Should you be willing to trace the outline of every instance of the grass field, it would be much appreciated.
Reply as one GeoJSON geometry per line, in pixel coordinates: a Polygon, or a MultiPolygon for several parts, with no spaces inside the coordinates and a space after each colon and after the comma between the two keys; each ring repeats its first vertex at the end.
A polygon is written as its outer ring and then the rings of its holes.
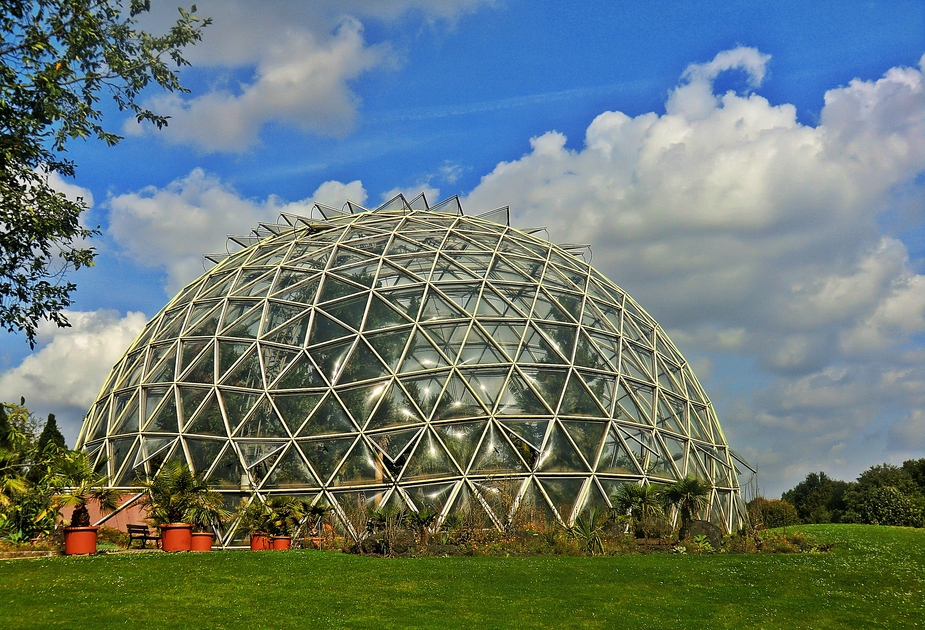
{"type": "Polygon", "coordinates": [[[557,557],[384,559],[315,551],[191,554],[145,554],[2,561],[0,565],[0,628],[296,628],[395,628],[418,627],[465,628],[723,628],[925,628],[925,530],[849,525],[825,525],[800,528],[820,540],[837,544],[830,553],[791,555],[646,555],[586,558],[557,557]]]}

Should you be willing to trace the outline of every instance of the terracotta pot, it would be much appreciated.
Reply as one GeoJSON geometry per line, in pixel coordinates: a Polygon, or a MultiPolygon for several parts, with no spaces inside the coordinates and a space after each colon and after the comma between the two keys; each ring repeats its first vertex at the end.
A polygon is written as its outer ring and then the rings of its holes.
{"type": "Polygon", "coordinates": [[[191,535],[191,551],[198,552],[208,552],[212,550],[212,546],[214,539],[214,534],[210,532],[193,532],[191,535]]]}
{"type": "Polygon", "coordinates": [[[250,548],[253,551],[261,551],[270,549],[270,537],[264,534],[258,533],[251,533],[250,548]]]}
{"type": "Polygon", "coordinates": [[[291,548],[292,536],[272,536],[271,539],[271,548],[274,550],[288,550],[291,548]]]}
{"type": "Polygon", "coordinates": [[[190,551],[192,542],[192,525],[185,523],[172,523],[160,526],[162,541],[162,549],[169,552],[186,551],[190,551]]]}
{"type": "Polygon", "coordinates": [[[64,527],[65,541],[65,555],[85,555],[97,553],[97,532],[99,528],[94,526],[89,526],[85,527],[64,527]]]}

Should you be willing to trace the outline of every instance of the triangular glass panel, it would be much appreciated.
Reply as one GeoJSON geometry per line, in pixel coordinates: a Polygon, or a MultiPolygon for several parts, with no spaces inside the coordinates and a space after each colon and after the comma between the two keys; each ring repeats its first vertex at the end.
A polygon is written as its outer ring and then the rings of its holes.
{"type": "MultiPolygon", "coordinates": [[[[385,300],[397,311],[412,320],[417,321],[423,296],[423,287],[409,287],[379,292],[378,295],[385,300]]],[[[375,306],[376,301],[374,298],[372,306],[375,306]]]]}
{"type": "MultiPolygon", "coordinates": [[[[203,303],[196,303],[193,307],[187,320],[186,335],[188,335],[190,330],[200,323],[206,316],[221,308],[222,302],[220,301],[211,301],[203,303]]],[[[214,333],[214,328],[212,332],[214,333]]]]}
{"type": "Polygon", "coordinates": [[[329,265],[329,269],[339,269],[347,267],[351,267],[364,264],[369,260],[369,256],[362,252],[357,251],[339,244],[329,265]]]}
{"type": "Polygon", "coordinates": [[[609,425],[607,422],[579,421],[561,421],[561,425],[566,431],[579,452],[592,467],[597,457],[598,451],[609,425]]]}
{"type": "Polygon", "coordinates": [[[555,422],[548,435],[546,443],[543,448],[537,467],[537,471],[548,472],[589,472],[590,470],[568,438],[560,424],[555,422]]]}
{"type": "Polygon", "coordinates": [[[686,366],[685,371],[685,382],[688,396],[693,403],[707,403],[708,401],[705,396],[704,396],[700,387],[690,370],[686,366]]]}
{"type": "Polygon", "coordinates": [[[246,467],[250,469],[272,457],[274,454],[278,456],[289,443],[280,441],[266,442],[258,442],[249,441],[245,442],[236,442],[246,467]]]}
{"type": "Polygon", "coordinates": [[[408,323],[408,319],[393,308],[384,300],[374,293],[371,300],[368,313],[363,327],[364,331],[372,331],[396,326],[408,323]]]}
{"type": "Polygon", "coordinates": [[[273,281],[276,272],[275,269],[264,273],[265,270],[244,271],[239,279],[238,286],[233,290],[232,295],[238,297],[265,297],[267,294],[273,281]],[[249,280],[257,273],[262,273],[257,279],[249,284],[242,286],[242,282],[249,280]]]}
{"type": "MultiPolygon", "coordinates": [[[[314,303],[316,298],[321,281],[321,276],[319,275],[302,281],[296,284],[287,287],[273,294],[274,299],[284,300],[297,303],[304,305],[310,305],[314,303]]],[[[303,276],[305,272],[301,272],[303,276]]]]}
{"type": "Polygon", "coordinates": [[[326,268],[328,258],[333,250],[330,246],[326,246],[326,249],[307,254],[298,258],[291,258],[286,263],[286,267],[294,267],[308,271],[320,271],[326,268]]]}
{"type": "Polygon", "coordinates": [[[222,330],[220,335],[224,337],[228,337],[244,339],[256,339],[260,331],[260,326],[263,319],[263,307],[261,305],[252,309],[239,319],[233,322],[222,330]]]}
{"type": "Polygon", "coordinates": [[[640,412],[640,421],[645,424],[654,424],[653,418],[652,407],[654,403],[654,395],[655,389],[649,386],[640,384],[629,380],[621,379],[622,385],[633,394],[633,397],[637,404],[638,411],[640,412]]]}
{"type": "Polygon", "coordinates": [[[462,422],[432,426],[434,430],[446,446],[461,469],[465,470],[475,451],[487,423],[482,421],[462,422]]]}
{"type": "MultiPolygon", "coordinates": [[[[134,387],[139,383],[143,371],[145,360],[143,353],[136,353],[133,357],[129,357],[124,364],[133,366],[126,369],[124,375],[119,383],[118,388],[134,387]]],[[[107,387],[106,390],[108,391],[111,389],[107,387]]]]}
{"type": "Polygon", "coordinates": [[[508,369],[487,368],[482,369],[468,370],[460,370],[462,377],[469,385],[488,410],[493,410],[497,401],[505,386],[508,374],[508,369]]]}
{"type": "Polygon", "coordinates": [[[588,336],[584,331],[579,331],[578,338],[575,350],[574,361],[574,365],[600,370],[606,370],[610,368],[609,364],[601,353],[597,349],[588,336]]]}
{"type": "Polygon", "coordinates": [[[293,446],[280,456],[277,464],[264,483],[264,487],[271,488],[297,488],[302,489],[320,485],[301,455],[300,450],[293,446]]]}
{"type": "Polygon", "coordinates": [[[448,366],[447,362],[421,331],[417,329],[412,338],[404,359],[401,366],[401,373],[408,373],[448,366]]]}
{"type": "Polygon", "coordinates": [[[451,362],[455,362],[469,327],[469,322],[428,325],[423,328],[430,340],[432,340],[439,349],[451,362]]]}
{"type": "Polygon", "coordinates": [[[155,341],[161,341],[176,338],[181,331],[185,316],[187,305],[167,312],[161,322],[158,333],[154,338],[155,341]]]}
{"type": "Polygon", "coordinates": [[[529,381],[535,388],[550,409],[554,410],[558,408],[559,404],[566,381],[568,371],[561,369],[554,369],[548,368],[542,369],[522,368],[523,373],[529,381]]]}
{"type": "Polygon", "coordinates": [[[363,288],[346,282],[331,274],[325,274],[324,283],[319,296],[319,302],[323,303],[356,294],[358,292],[363,290],[363,288]]]}
{"type": "Polygon", "coordinates": [[[459,318],[464,316],[463,312],[452,302],[445,299],[433,290],[430,290],[420,313],[420,320],[422,323],[436,320],[451,319],[459,318]]]}
{"type": "Polygon", "coordinates": [[[358,431],[336,396],[332,393],[318,406],[309,419],[298,432],[298,437],[309,437],[329,434],[348,433],[358,431]]]}
{"type": "Polygon", "coordinates": [[[225,296],[229,289],[233,284],[237,276],[236,270],[222,273],[218,273],[210,275],[200,291],[199,299],[213,297],[225,296]]]}
{"type": "Polygon", "coordinates": [[[496,254],[488,273],[488,278],[493,281],[523,283],[533,283],[534,280],[526,276],[518,269],[510,264],[500,256],[496,254]]]}
{"type": "Polygon", "coordinates": [[[596,471],[602,473],[638,475],[642,472],[635,458],[616,430],[612,429],[607,433],[596,471]]]}
{"type": "Polygon", "coordinates": [[[571,522],[572,514],[576,502],[585,479],[579,478],[555,479],[543,478],[539,480],[549,499],[564,522],[571,522]]]}
{"type": "Polygon", "coordinates": [[[513,433],[519,438],[532,446],[535,451],[539,451],[543,443],[548,428],[549,420],[541,420],[532,419],[528,420],[504,420],[500,424],[513,433]]]}
{"type": "MultiPolygon", "coordinates": [[[[547,340],[559,355],[565,359],[566,364],[572,355],[578,329],[573,327],[538,322],[534,324],[545,336],[547,340]]],[[[555,360],[556,364],[564,361],[555,360]]]]}
{"type": "Polygon", "coordinates": [[[195,438],[185,438],[186,446],[189,451],[193,466],[193,473],[199,475],[205,473],[215,463],[215,459],[221,451],[225,443],[219,440],[202,440],[195,438]]]}
{"type": "Polygon", "coordinates": [[[148,422],[144,430],[148,432],[167,432],[177,434],[180,430],[176,401],[172,388],[165,398],[166,399],[148,422]]]}
{"type": "Polygon", "coordinates": [[[686,442],[663,433],[658,434],[666,448],[666,452],[674,466],[678,475],[682,476],[686,474],[685,447],[686,442]]]}
{"type": "Polygon", "coordinates": [[[455,261],[476,277],[480,279],[484,278],[491,264],[492,256],[488,253],[476,253],[472,252],[462,253],[458,253],[454,252],[449,256],[455,261]]]}
{"type": "Polygon", "coordinates": [[[357,426],[364,427],[390,383],[388,380],[379,382],[340,390],[338,394],[347,411],[353,419],[357,426]]]}
{"type": "Polygon", "coordinates": [[[181,401],[182,415],[185,423],[189,421],[195,414],[197,410],[207,395],[211,393],[211,389],[183,387],[178,388],[181,401]]]}
{"type": "Polygon", "coordinates": [[[438,286],[442,293],[461,311],[467,314],[475,314],[481,289],[481,283],[475,282],[462,284],[447,284],[438,286]]]}
{"type": "Polygon", "coordinates": [[[413,254],[418,252],[425,251],[425,248],[415,242],[408,240],[396,235],[393,240],[388,250],[388,255],[392,256],[397,255],[413,254]]]}
{"type": "Polygon", "coordinates": [[[360,339],[346,363],[338,380],[338,384],[344,384],[389,376],[390,372],[388,368],[382,364],[377,356],[364,341],[360,339]]]}
{"type": "Polygon", "coordinates": [[[132,485],[137,475],[131,464],[136,457],[140,447],[137,440],[113,440],[113,447],[114,457],[113,466],[113,470],[118,472],[113,477],[113,485],[118,486],[127,486],[132,485]]]}
{"type": "Polygon", "coordinates": [[[226,437],[228,434],[220,407],[214,394],[210,394],[207,400],[185,430],[186,434],[194,434],[218,436],[226,437]]]}
{"type": "Polygon", "coordinates": [[[368,438],[392,461],[397,461],[401,455],[405,452],[411,442],[420,432],[421,428],[414,428],[395,431],[390,431],[382,433],[368,434],[368,438]]]}
{"type": "Polygon", "coordinates": [[[608,418],[610,415],[614,398],[614,390],[616,382],[616,377],[606,374],[582,371],[578,373],[581,377],[586,386],[605,411],[608,418]]]}
{"type": "Polygon", "coordinates": [[[235,437],[244,438],[289,438],[290,435],[268,399],[264,397],[250,415],[236,431],[235,437]]]}
{"type": "Polygon", "coordinates": [[[318,440],[301,440],[297,443],[323,484],[327,481],[339,465],[345,454],[349,450],[356,438],[351,437],[347,438],[334,438],[318,440]]]}
{"type": "Polygon", "coordinates": [[[543,285],[553,289],[571,291],[575,291],[579,290],[565,275],[557,270],[556,266],[551,264],[547,266],[542,281],[543,285]]]}
{"type": "Polygon", "coordinates": [[[593,341],[597,349],[601,354],[607,363],[603,369],[617,371],[619,367],[620,349],[620,343],[619,338],[591,331],[587,331],[589,336],[593,341]]]}
{"type": "Polygon", "coordinates": [[[205,479],[211,487],[221,489],[239,489],[243,486],[246,487],[249,483],[243,466],[237,453],[232,444],[228,444],[221,456],[217,460],[215,465],[211,471],[205,479]]]}
{"type": "Polygon", "coordinates": [[[288,294],[292,289],[301,283],[313,280],[319,277],[303,269],[292,269],[282,268],[278,276],[271,292],[271,297],[278,297],[280,292],[288,294]]]}
{"type": "Polygon", "coordinates": [[[379,405],[372,415],[366,428],[367,431],[378,429],[404,425],[421,423],[423,420],[414,406],[397,383],[393,383],[383,397],[379,405]]]}
{"type": "MultiPolygon", "coordinates": [[[[528,329],[517,359],[518,364],[530,363],[545,364],[560,364],[565,365],[569,362],[558,352],[554,348],[535,328],[532,324],[528,329]]],[[[563,328],[566,332],[572,329],[561,327],[556,328],[563,328]]]]}
{"type": "Polygon", "coordinates": [[[457,482],[449,482],[447,483],[429,484],[411,487],[404,487],[404,489],[409,496],[414,507],[419,511],[427,509],[439,513],[443,510],[443,508],[453,495],[453,491],[457,482]]]}
{"type": "Polygon", "coordinates": [[[514,449],[509,443],[502,430],[489,423],[481,444],[469,470],[469,474],[508,474],[513,475],[527,472],[526,468],[514,449]]]}
{"type": "Polygon", "coordinates": [[[549,295],[555,299],[562,308],[569,316],[571,321],[580,322],[583,303],[583,299],[581,295],[574,294],[553,290],[548,290],[549,295]]]}
{"type": "Polygon", "coordinates": [[[265,345],[261,345],[260,350],[262,357],[267,383],[271,384],[281,375],[294,359],[300,356],[300,352],[296,350],[265,345]]]}
{"type": "Polygon", "coordinates": [[[483,288],[476,312],[478,316],[493,318],[505,318],[522,317],[523,315],[519,313],[502,297],[497,293],[491,285],[486,284],[483,288]]]}
{"type": "Polygon", "coordinates": [[[314,362],[320,369],[322,374],[327,378],[328,382],[334,382],[337,376],[344,364],[354,343],[354,339],[351,338],[344,341],[337,342],[323,346],[313,348],[308,351],[314,362]]]}
{"type": "MultiPolygon", "coordinates": [[[[131,465],[132,468],[137,468],[146,461],[157,454],[172,446],[177,438],[171,437],[163,437],[143,436],[141,442],[140,446],[136,452],[133,463],[131,465]]],[[[208,462],[210,466],[214,458],[208,462]]]]}
{"type": "Polygon", "coordinates": [[[390,257],[389,260],[394,267],[401,268],[414,277],[425,279],[429,277],[433,261],[432,255],[415,255],[417,256],[394,257],[390,257]]]}
{"type": "Polygon", "coordinates": [[[434,266],[430,279],[431,282],[457,282],[478,281],[480,278],[461,266],[445,255],[438,258],[434,266]]]}
{"type": "Polygon", "coordinates": [[[386,473],[381,463],[377,460],[376,456],[369,448],[362,439],[358,439],[355,445],[331,481],[331,486],[341,486],[362,485],[378,483],[383,483],[386,473]]]}
{"type": "Polygon", "coordinates": [[[402,355],[409,336],[413,329],[408,328],[403,330],[391,331],[367,336],[366,339],[381,359],[393,370],[397,370],[399,360],[402,355]]]}
{"type": "Polygon", "coordinates": [[[428,431],[425,432],[411,455],[402,475],[402,480],[429,479],[450,476],[458,476],[460,472],[438,439],[428,431]]]}
{"type": "Polygon", "coordinates": [[[270,331],[273,331],[281,325],[294,319],[300,315],[309,312],[302,306],[297,306],[274,302],[269,302],[268,304],[266,320],[262,329],[264,334],[270,331]]]}
{"type": "Polygon", "coordinates": [[[181,344],[181,363],[179,367],[179,372],[181,373],[186,371],[196,358],[198,358],[208,345],[211,350],[211,341],[203,340],[195,340],[191,341],[183,341],[181,344]]]}
{"type": "Polygon", "coordinates": [[[241,388],[254,389],[261,389],[264,387],[259,356],[255,346],[251,346],[241,359],[222,379],[223,384],[241,388]]]}
{"type": "Polygon", "coordinates": [[[546,415],[550,413],[520,373],[515,370],[511,374],[506,386],[498,400],[496,415],[546,415]]]}
{"type": "Polygon", "coordinates": [[[160,359],[158,363],[154,363],[158,358],[156,352],[166,350],[163,348],[155,349],[149,357],[149,365],[154,365],[144,380],[145,383],[161,383],[172,382],[175,377],[176,362],[177,354],[175,344],[164,355],[163,359],[160,359]]]}
{"type": "Polygon", "coordinates": [[[355,330],[359,330],[364,317],[369,296],[369,293],[364,293],[359,295],[326,305],[325,310],[328,314],[355,330]]]}
{"type": "Polygon", "coordinates": [[[536,285],[507,285],[493,284],[494,289],[514,307],[524,317],[528,316],[532,311],[533,303],[537,290],[536,285]]]}
{"type": "Polygon", "coordinates": [[[280,326],[277,330],[267,333],[263,338],[264,341],[283,344],[291,346],[302,346],[305,342],[311,316],[310,312],[280,326]]]}
{"type": "Polygon", "coordinates": [[[289,363],[288,368],[283,375],[271,388],[277,390],[284,390],[323,387],[326,383],[321,376],[319,371],[306,354],[302,353],[289,363]]]}
{"type": "Polygon", "coordinates": [[[454,374],[449,380],[437,406],[432,420],[436,421],[479,416],[486,413],[472,393],[468,390],[463,381],[458,375],[454,374]]]}
{"type": "Polygon", "coordinates": [[[218,307],[203,319],[192,329],[185,334],[188,336],[206,336],[210,337],[215,335],[221,311],[221,307],[218,307]]]}
{"type": "Polygon", "coordinates": [[[606,319],[593,303],[593,300],[589,298],[585,302],[582,314],[581,322],[583,327],[587,329],[605,331],[609,331],[609,326],[606,319]]]}
{"type": "Polygon", "coordinates": [[[260,397],[260,394],[232,392],[221,390],[221,396],[229,426],[233,432],[236,430],[250,410],[254,407],[260,397]]]}
{"type": "Polygon", "coordinates": [[[568,382],[558,411],[559,415],[570,416],[578,416],[607,418],[608,414],[603,410],[574,372],[568,382]]]}
{"type": "Polygon", "coordinates": [[[691,413],[690,418],[691,436],[702,440],[710,442],[714,440],[714,435],[711,434],[710,428],[712,424],[709,419],[709,414],[707,408],[691,405],[690,409],[691,413]]]}
{"type": "Polygon", "coordinates": [[[118,418],[114,421],[112,429],[109,434],[114,435],[133,433],[133,434],[138,432],[140,426],[139,419],[139,401],[137,396],[132,395],[130,402],[118,418]]]}
{"type": "Polygon", "coordinates": [[[224,377],[232,366],[250,349],[254,347],[255,344],[251,342],[239,342],[219,341],[219,363],[220,373],[224,377]]]}
{"type": "Polygon", "coordinates": [[[378,274],[374,287],[377,289],[384,289],[422,283],[423,279],[413,275],[398,267],[383,262],[378,274]]]}
{"type": "Polygon", "coordinates": [[[516,517],[533,531],[542,532],[549,532],[559,527],[557,516],[550,506],[544,494],[539,488],[535,479],[529,479],[521,496],[516,517]]]}
{"type": "Polygon", "coordinates": [[[682,409],[680,409],[665,396],[661,395],[658,402],[656,418],[656,428],[665,429],[687,436],[686,424],[682,409]]]}
{"type": "Polygon", "coordinates": [[[310,346],[319,344],[349,336],[355,333],[333,319],[329,317],[319,310],[316,310],[311,332],[306,343],[310,346]]]}
{"type": "Polygon", "coordinates": [[[229,328],[235,322],[242,318],[246,313],[250,312],[254,309],[262,310],[262,302],[255,300],[230,299],[224,311],[221,327],[222,330],[229,328]]]}
{"type": "Polygon", "coordinates": [[[291,433],[296,434],[300,429],[309,416],[316,407],[322,396],[321,394],[302,393],[298,394],[274,395],[272,399],[284,422],[288,427],[291,433]]]}
{"type": "Polygon", "coordinates": [[[517,356],[517,352],[525,328],[523,324],[505,323],[494,321],[480,323],[487,334],[497,346],[501,348],[508,356],[513,357],[517,356]]]}
{"type": "Polygon", "coordinates": [[[466,341],[459,356],[459,365],[468,365],[501,364],[510,363],[510,359],[505,356],[502,351],[497,348],[492,340],[482,333],[477,325],[473,325],[467,336],[466,341]]]}
{"type": "Polygon", "coordinates": [[[444,383],[447,379],[447,373],[429,376],[401,379],[401,383],[411,399],[415,402],[425,418],[429,417],[440,395],[444,383]]]}

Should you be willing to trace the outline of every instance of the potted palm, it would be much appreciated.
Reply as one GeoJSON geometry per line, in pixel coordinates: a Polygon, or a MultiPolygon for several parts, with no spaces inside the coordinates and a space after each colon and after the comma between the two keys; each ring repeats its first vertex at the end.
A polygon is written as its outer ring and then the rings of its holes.
{"type": "Polygon", "coordinates": [[[689,476],[663,488],[660,493],[666,513],[672,508],[677,508],[680,517],[679,540],[684,540],[688,538],[693,517],[707,506],[712,486],[692,476],[689,476]]]}
{"type": "Polygon", "coordinates": [[[224,514],[222,494],[210,489],[201,476],[193,473],[187,465],[176,462],[167,462],[154,477],[141,483],[144,489],[140,505],[148,511],[148,518],[161,529],[162,541],[162,549],[166,551],[190,551],[192,547],[192,529],[197,522],[201,525],[212,523],[214,519],[224,514]]]}
{"type": "Polygon", "coordinates": [[[258,498],[254,497],[249,503],[247,499],[242,500],[236,512],[238,530],[250,535],[250,550],[255,551],[270,550],[270,542],[269,527],[270,513],[265,504],[261,502],[258,498]]]}
{"type": "Polygon", "coordinates": [[[88,507],[89,503],[96,502],[101,511],[107,512],[115,509],[120,495],[118,491],[106,487],[108,477],[96,473],[85,452],[76,450],[61,452],[56,463],[57,470],[52,482],[60,489],[53,497],[52,508],[56,511],[64,507],[74,507],[69,525],[64,527],[65,555],[78,555],[95,553],[97,549],[97,533],[99,528],[91,525],[88,507]]]}
{"type": "Polygon", "coordinates": [[[270,537],[270,547],[275,550],[287,550],[291,548],[292,538],[299,529],[307,513],[307,506],[305,500],[294,497],[277,496],[268,499],[265,505],[268,512],[268,526],[270,537]]]}

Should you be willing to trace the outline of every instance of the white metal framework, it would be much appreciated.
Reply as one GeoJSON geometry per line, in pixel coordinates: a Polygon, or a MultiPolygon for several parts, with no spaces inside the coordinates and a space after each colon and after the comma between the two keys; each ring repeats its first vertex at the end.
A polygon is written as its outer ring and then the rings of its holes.
{"type": "MultiPolygon", "coordinates": [[[[578,256],[584,246],[558,246],[509,225],[506,207],[480,216],[465,216],[455,197],[430,209],[422,195],[410,202],[399,196],[373,211],[349,203],[341,210],[315,205],[321,219],[283,215],[280,224],[263,224],[249,237],[230,237],[244,249],[229,255],[207,257],[219,264],[182,290],[144,329],[112,371],[86,419],[79,440],[116,487],[128,489],[169,460],[185,461],[235,504],[242,496],[303,495],[332,505],[348,530],[355,532],[357,512],[370,505],[395,505],[417,510],[426,505],[446,514],[476,510],[489,523],[499,527],[527,506],[542,517],[568,522],[589,506],[606,507],[621,483],[667,483],[693,474],[714,486],[706,516],[727,530],[737,529],[745,519],[736,467],[711,404],[692,370],[656,322],[630,297],[578,256]]],[[[226,546],[237,539],[233,526],[223,533],[226,546]]]]}

